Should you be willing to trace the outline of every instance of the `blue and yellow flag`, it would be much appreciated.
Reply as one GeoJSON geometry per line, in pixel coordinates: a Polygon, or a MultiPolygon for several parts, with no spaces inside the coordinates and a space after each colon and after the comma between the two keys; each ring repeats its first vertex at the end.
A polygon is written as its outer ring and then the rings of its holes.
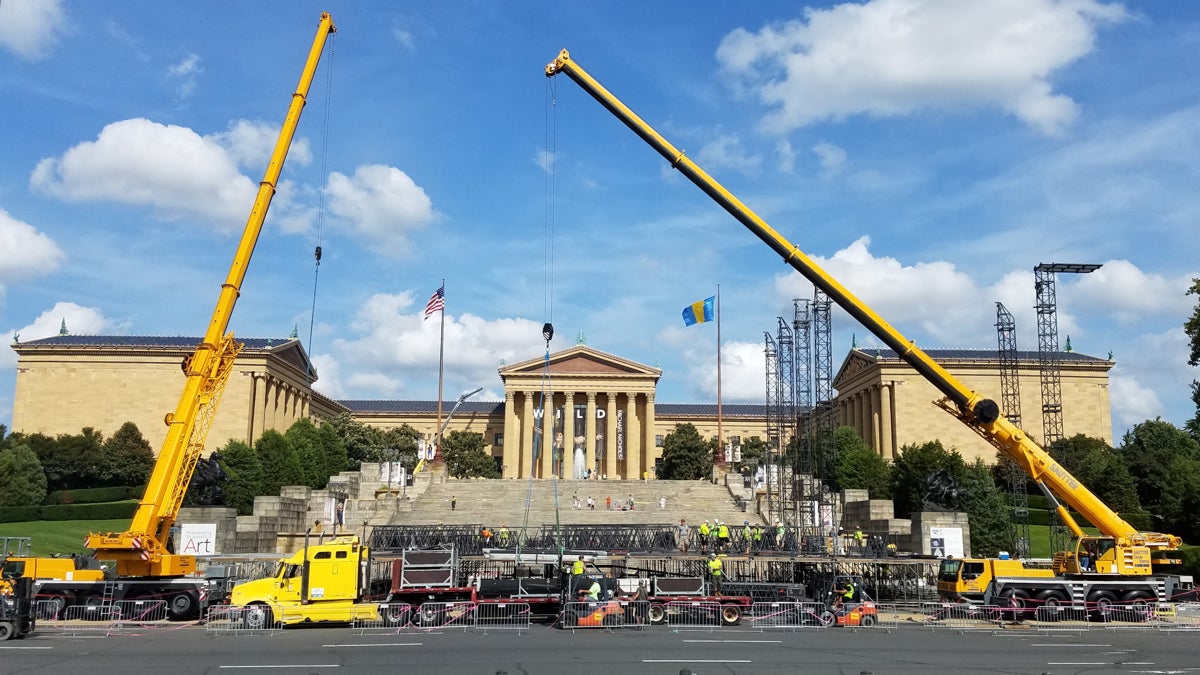
{"type": "Polygon", "coordinates": [[[682,316],[686,327],[699,323],[713,321],[715,317],[715,295],[703,300],[691,304],[683,310],[682,316]]]}

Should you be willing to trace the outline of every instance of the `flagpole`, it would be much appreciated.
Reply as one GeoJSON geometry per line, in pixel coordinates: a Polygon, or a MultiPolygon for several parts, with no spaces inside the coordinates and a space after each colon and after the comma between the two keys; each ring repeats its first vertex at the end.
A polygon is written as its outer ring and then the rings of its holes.
{"type": "MultiPolygon", "coordinates": [[[[440,446],[442,423],[443,378],[444,356],[444,329],[445,319],[444,296],[443,294],[443,307],[440,313],[441,317],[440,321],[439,344],[439,373],[437,399],[437,423],[435,439],[435,457],[441,459],[440,446]]],[[[445,280],[443,277],[441,289],[444,295],[445,283],[445,280]]]]}
{"type": "Polygon", "coordinates": [[[717,398],[718,452],[723,459],[724,448],[722,426],[721,363],[721,320],[720,285],[717,283],[717,318],[717,398]]]}

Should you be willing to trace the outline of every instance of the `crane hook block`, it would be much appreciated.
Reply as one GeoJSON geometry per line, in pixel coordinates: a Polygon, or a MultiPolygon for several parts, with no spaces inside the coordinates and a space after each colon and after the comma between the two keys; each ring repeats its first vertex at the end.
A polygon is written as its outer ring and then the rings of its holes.
{"type": "Polygon", "coordinates": [[[543,325],[542,334],[543,338],[548,342],[553,338],[554,333],[554,329],[551,323],[548,322],[543,325]]]}

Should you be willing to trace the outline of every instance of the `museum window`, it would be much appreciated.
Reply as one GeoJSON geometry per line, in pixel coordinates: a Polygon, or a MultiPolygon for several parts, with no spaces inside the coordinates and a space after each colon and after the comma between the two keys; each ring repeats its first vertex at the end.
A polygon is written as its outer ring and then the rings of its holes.
{"type": "Polygon", "coordinates": [[[664,447],[664,435],[656,435],[655,440],[655,447],[664,447]]]}
{"type": "Polygon", "coordinates": [[[494,433],[494,446],[503,446],[503,433],[494,433]]]}

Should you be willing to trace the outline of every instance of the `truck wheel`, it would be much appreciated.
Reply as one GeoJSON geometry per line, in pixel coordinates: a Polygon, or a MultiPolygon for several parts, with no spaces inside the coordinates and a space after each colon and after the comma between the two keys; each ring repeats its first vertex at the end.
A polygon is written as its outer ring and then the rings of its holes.
{"type": "Polygon", "coordinates": [[[649,613],[649,619],[651,624],[658,625],[665,624],[667,619],[665,606],[660,603],[650,604],[649,613]]]}
{"type": "Polygon", "coordinates": [[[244,609],[243,616],[243,624],[247,629],[258,630],[269,628],[274,624],[273,613],[270,607],[262,604],[253,604],[244,609]]]}
{"type": "Polygon", "coordinates": [[[723,605],[721,612],[721,624],[727,626],[734,626],[740,624],[741,614],[741,607],[734,605],[723,605]]]}
{"type": "Polygon", "coordinates": [[[423,605],[418,607],[414,616],[414,622],[421,626],[431,627],[441,625],[446,619],[446,611],[438,612],[436,608],[423,605]]]}
{"type": "Polygon", "coordinates": [[[195,618],[196,609],[198,604],[196,598],[191,593],[183,592],[170,597],[168,603],[168,612],[170,620],[179,621],[195,618]]]}
{"type": "Polygon", "coordinates": [[[1092,593],[1087,600],[1092,606],[1092,613],[1093,617],[1096,621],[1109,622],[1115,619],[1116,611],[1115,605],[1116,601],[1116,595],[1109,591],[1101,590],[1092,593]]]}
{"type": "Polygon", "coordinates": [[[54,594],[45,599],[40,605],[41,610],[38,614],[37,618],[47,620],[56,620],[63,619],[66,607],[70,604],[70,600],[66,595],[60,594],[54,594]]]}
{"type": "Polygon", "coordinates": [[[410,607],[405,604],[393,604],[391,605],[385,605],[380,608],[380,614],[384,625],[390,627],[397,627],[407,625],[410,619],[410,607]]]}
{"type": "Polygon", "coordinates": [[[1157,596],[1148,591],[1142,590],[1135,590],[1127,593],[1122,597],[1127,606],[1127,613],[1133,616],[1127,620],[1138,622],[1142,622],[1149,621],[1153,615],[1153,605],[1157,596]]]}
{"type": "Polygon", "coordinates": [[[12,623],[8,622],[0,622],[0,641],[3,641],[13,639],[16,635],[16,631],[12,623]]]}
{"type": "Polygon", "coordinates": [[[1062,610],[1066,599],[1063,594],[1055,590],[1046,590],[1038,594],[1038,599],[1042,603],[1036,612],[1036,618],[1041,621],[1050,622],[1056,622],[1062,620],[1062,610]]]}

